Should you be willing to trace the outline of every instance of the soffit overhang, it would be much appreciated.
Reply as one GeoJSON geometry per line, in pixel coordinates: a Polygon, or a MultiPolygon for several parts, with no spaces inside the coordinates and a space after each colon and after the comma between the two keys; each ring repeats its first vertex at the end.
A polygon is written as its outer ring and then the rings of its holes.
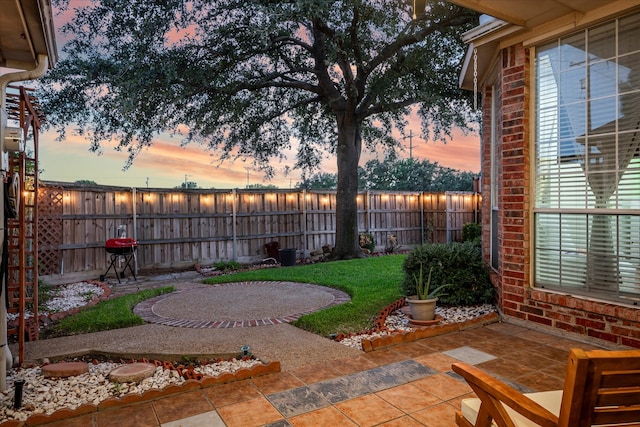
{"type": "Polygon", "coordinates": [[[469,46],[463,64],[460,82],[461,87],[470,90],[474,89],[474,70],[479,82],[484,82],[491,73],[500,49],[520,43],[527,47],[597,23],[636,10],[640,10],[640,0],[616,0],[612,1],[592,0],[527,0],[523,1],[503,0],[449,0],[450,2],[490,16],[485,21],[465,34],[465,40],[469,46]],[[474,66],[474,50],[477,59],[474,66]]]}
{"type": "Polygon", "coordinates": [[[50,0],[3,0],[0,12],[0,66],[14,69],[27,70],[34,69],[38,63],[38,55],[47,55],[49,67],[53,67],[57,60],[57,51],[51,5],[50,0]]]}

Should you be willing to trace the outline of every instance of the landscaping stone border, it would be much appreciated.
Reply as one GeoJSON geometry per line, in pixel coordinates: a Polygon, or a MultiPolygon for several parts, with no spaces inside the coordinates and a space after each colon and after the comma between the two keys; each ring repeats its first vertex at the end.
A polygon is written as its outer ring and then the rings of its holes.
{"type": "Polygon", "coordinates": [[[166,369],[175,369],[187,380],[181,385],[170,385],[162,389],[152,389],[140,394],[134,393],[125,395],[121,397],[111,397],[101,402],[97,405],[91,404],[84,404],[75,409],[65,408],[56,411],[50,414],[33,414],[24,421],[8,420],[0,423],[1,427],[15,427],[36,426],[114,408],[119,406],[155,400],[191,390],[210,387],[215,385],[234,382],[282,371],[280,361],[268,362],[248,368],[242,368],[233,373],[225,373],[215,377],[198,375],[193,371],[193,367],[174,366],[172,362],[152,361],[157,366],[162,366],[166,369]]]}
{"type": "Polygon", "coordinates": [[[403,343],[416,341],[421,339],[480,327],[500,321],[500,315],[496,312],[491,313],[467,321],[461,322],[418,327],[410,331],[390,331],[385,323],[388,316],[395,311],[400,309],[406,305],[406,298],[403,297],[381,310],[376,319],[372,330],[350,334],[338,334],[335,339],[337,341],[358,335],[375,333],[380,332],[389,332],[388,335],[381,336],[377,336],[362,340],[362,350],[368,352],[389,347],[403,343]]]}

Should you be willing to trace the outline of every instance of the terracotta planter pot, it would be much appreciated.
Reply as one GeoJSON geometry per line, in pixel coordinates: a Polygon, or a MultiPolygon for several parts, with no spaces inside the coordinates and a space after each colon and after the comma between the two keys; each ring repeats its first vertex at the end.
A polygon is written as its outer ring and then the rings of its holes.
{"type": "Polygon", "coordinates": [[[418,320],[435,320],[435,308],[438,298],[423,300],[418,299],[416,295],[408,298],[406,300],[410,307],[411,315],[413,319],[418,320]]]}

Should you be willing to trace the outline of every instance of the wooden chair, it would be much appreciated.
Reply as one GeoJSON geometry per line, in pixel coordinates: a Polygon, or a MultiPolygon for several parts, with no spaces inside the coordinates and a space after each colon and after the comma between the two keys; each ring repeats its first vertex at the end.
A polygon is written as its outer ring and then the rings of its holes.
{"type": "Polygon", "coordinates": [[[479,399],[463,399],[461,410],[456,413],[456,424],[462,427],[488,427],[494,425],[502,427],[541,426],[581,427],[586,426],[623,425],[640,426],[640,350],[608,351],[603,350],[585,351],[578,349],[572,349],[569,354],[564,390],[526,394],[521,393],[477,368],[465,363],[454,363],[451,368],[466,380],[479,399]]]}

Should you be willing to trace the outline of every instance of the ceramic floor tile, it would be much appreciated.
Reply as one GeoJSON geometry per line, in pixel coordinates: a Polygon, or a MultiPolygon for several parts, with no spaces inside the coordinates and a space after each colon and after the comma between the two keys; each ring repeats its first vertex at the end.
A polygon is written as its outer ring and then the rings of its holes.
{"type": "Polygon", "coordinates": [[[467,332],[453,332],[455,333],[446,334],[447,338],[456,343],[455,347],[470,345],[480,339],[476,336],[467,332]]]}
{"type": "Polygon", "coordinates": [[[252,399],[218,408],[218,413],[228,427],[256,427],[271,423],[275,423],[283,418],[281,414],[269,403],[267,399],[260,397],[261,398],[252,399]]]}
{"type": "Polygon", "coordinates": [[[329,406],[332,404],[319,393],[310,389],[308,386],[301,387],[265,396],[277,410],[287,418],[291,417],[312,411],[329,406]]]}
{"type": "Polygon", "coordinates": [[[416,341],[419,343],[434,351],[444,351],[459,347],[460,347],[460,343],[449,337],[447,333],[446,335],[441,335],[427,338],[416,341]]]}
{"type": "Polygon", "coordinates": [[[364,357],[360,356],[359,357],[336,360],[334,364],[335,369],[342,373],[344,375],[362,371],[368,369],[374,368],[379,365],[369,360],[364,357]]]}
{"type": "Polygon", "coordinates": [[[449,350],[442,353],[446,355],[463,362],[474,365],[495,359],[497,357],[492,355],[476,349],[472,347],[468,346],[464,346],[460,348],[449,350]]]}
{"type": "Polygon", "coordinates": [[[517,383],[521,384],[535,391],[546,391],[563,389],[564,385],[564,379],[563,379],[540,372],[536,372],[516,378],[517,383]]]}
{"type": "Polygon", "coordinates": [[[368,385],[371,391],[379,391],[393,387],[423,378],[429,375],[433,375],[435,371],[413,360],[407,360],[400,362],[386,365],[351,375],[352,381],[357,381],[368,385]]]}
{"type": "Polygon", "coordinates": [[[161,427],[226,427],[219,415],[216,411],[211,411],[196,415],[190,417],[161,424],[161,427]]]}
{"type": "Polygon", "coordinates": [[[214,409],[210,402],[202,391],[199,389],[190,392],[182,393],[178,397],[172,396],[153,401],[152,404],[160,423],[165,423],[203,413],[208,412],[214,409]]]}
{"type": "Polygon", "coordinates": [[[477,367],[489,373],[501,376],[510,380],[514,380],[519,377],[536,372],[534,370],[528,367],[514,361],[507,360],[503,358],[498,358],[478,365],[477,367]]]}
{"type": "Polygon", "coordinates": [[[397,352],[393,350],[379,350],[367,353],[364,357],[369,360],[378,365],[382,365],[399,362],[408,359],[408,356],[397,352]]]}
{"type": "Polygon", "coordinates": [[[473,341],[479,341],[483,340],[492,339],[496,336],[496,333],[485,328],[472,328],[474,329],[469,329],[462,331],[458,333],[457,337],[463,338],[464,340],[471,339],[473,343],[473,341]]]}
{"type": "Polygon", "coordinates": [[[427,427],[456,427],[455,416],[456,408],[448,403],[443,403],[433,407],[414,413],[410,415],[427,427]]]}
{"type": "Polygon", "coordinates": [[[464,382],[459,381],[445,374],[436,374],[414,382],[414,385],[430,393],[443,400],[449,400],[470,392],[471,388],[464,382]]]}
{"type": "Polygon", "coordinates": [[[248,381],[240,381],[204,388],[202,390],[208,397],[215,407],[219,407],[255,398],[260,397],[261,393],[248,381]]]}
{"type": "Polygon", "coordinates": [[[528,351],[519,351],[504,358],[512,361],[516,360],[520,363],[534,370],[539,370],[548,368],[552,366],[560,366],[565,367],[567,363],[562,363],[555,360],[544,357],[539,354],[528,351]]]}
{"type": "Polygon", "coordinates": [[[582,349],[586,351],[598,349],[602,349],[603,347],[598,346],[593,343],[589,344],[572,340],[565,338],[554,337],[554,340],[546,343],[547,346],[558,349],[568,351],[573,348],[578,348],[582,349]]]}
{"type": "Polygon", "coordinates": [[[429,375],[433,375],[435,371],[423,365],[412,360],[407,360],[390,364],[344,376],[308,385],[310,390],[321,395],[328,401],[335,404],[335,403],[361,396],[365,394],[383,390],[423,378],[429,375]]]}
{"type": "Polygon", "coordinates": [[[372,426],[404,416],[404,413],[378,396],[374,395],[367,395],[359,398],[346,401],[335,405],[337,409],[341,411],[358,425],[362,427],[372,426]]]}
{"type": "Polygon", "coordinates": [[[484,327],[489,330],[503,334],[508,335],[518,335],[530,330],[524,327],[510,323],[502,322],[497,323],[493,323],[484,327]]]}
{"type": "Polygon", "coordinates": [[[259,391],[266,395],[290,389],[299,387],[304,385],[304,383],[288,372],[280,372],[252,378],[252,381],[259,391]]]}
{"type": "Polygon", "coordinates": [[[414,412],[425,409],[431,406],[441,403],[442,400],[422,389],[412,384],[405,384],[400,386],[378,392],[375,394],[402,411],[408,414],[414,412]]]}
{"type": "Polygon", "coordinates": [[[292,427],[292,425],[286,420],[279,420],[272,423],[267,424],[261,427],[292,427]]]}
{"type": "Polygon", "coordinates": [[[450,371],[452,363],[458,362],[458,360],[454,358],[443,353],[437,352],[429,355],[418,357],[413,360],[433,369],[438,372],[443,372],[450,371]]]}
{"type": "Polygon", "coordinates": [[[329,407],[317,410],[301,415],[288,419],[289,423],[294,427],[306,427],[329,426],[338,426],[342,427],[357,426],[356,424],[333,406],[329,406],[329,407]]]}
{"type": "Polygon", "coordinates": [[[497,357],[506,357],[520,350],[508,344],[508,339],[505,337],[504,341],[498,340],[491,340],[481,341],[473,343],[473,347],[475,349],[497,357]]]}
{"type": "Polygon", "coordinates": [[[425,425],[408,415],[402,417],[383,423],[378,425],[378,427],[423,427],[425,425]]]}
{"type": "Polygon", "coordinates": [[[111,427],[115,426],[122,427],[157,427],[159,423],[151,403],[146,403],[137,405],[128,406],[107,410],[97,412],[96,417],[96,427],[111,427]]]}
{"type": "Polygon", "coordinates": [[[358,397],[368,393],[371,393],[372,391],[368,384],[357,377],[347,376],[343,376],[337,378],[312,384],[307,387],[314,392],[319,394],[325,399],[333,404],[358,397]],[[360,379],[357,381],[353,380],[355,379],[360,379]]]}
{"type": "Polygon", "coordinates": [[[559,363],[557,363],[540,370],[540,372],[562,379],[563,381],[566,376],[566,374],[567,366],[559,363]]]}
{"type": "Polygon", "coordinates": [[[394,348],[395,351],[408,357],[413,358],[427,355],[435,351],[419,342],[409,342],[411,343],[406,343],[394,348]]]}
{"type": "Polygon", "coordinates": [[[519,337],[533,341],[537,342],[537,343],[545,345],[554,341],[556,337],[534,330],[527,330],[518,335],[519,337]]]}
{"type": "Polygon", "coordinates": [[[530,350],[532,353],[541,355],[543,357],[565,364],[567,363],[569,355],[569,351],[556,348],[548,346],[539,346],[534,344],[530,350]]]}
{"type": "Polygon", "coordinates": [[[327,364],[314,365],[301,367],[288,371],[289,372],[302,381],[307,384],[311,384],[317,382],[334,378],[343,375],[342,373],[327,364]]]}
{"type": "Polygon", "coordinates": [[[96,415],[92,413],[88,414],[78,417],[70,418],[47,424],[45,425],[48,427],[85,427],[94,425],[94,415],[96,415]]]}

